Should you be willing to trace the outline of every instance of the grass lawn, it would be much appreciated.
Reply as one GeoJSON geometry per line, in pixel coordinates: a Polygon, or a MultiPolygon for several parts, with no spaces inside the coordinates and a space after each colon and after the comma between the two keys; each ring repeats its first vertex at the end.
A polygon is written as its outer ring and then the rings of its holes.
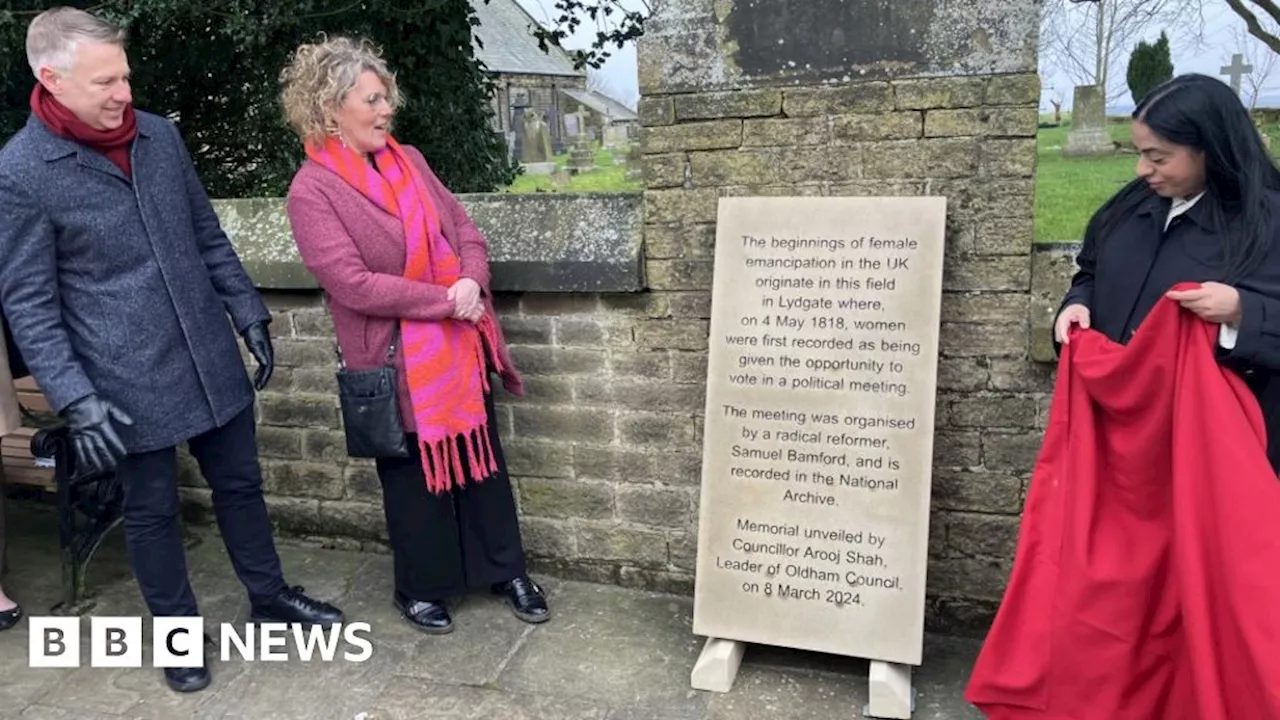
{"type": "MultiPolygon", "coordinates": [[[[1085,226],[1096,209],[1133,177],[1138,156],[1129,154],[1098,158],[1066,158],[1061,154],[1070,128],[1065,126],[1057,128],[1042,128],[1038,135],[1038,160],[1035,205],[1035,236],[1037,241],[1074,241],[1082,238],[1085,226]]],[[[1112,138],[1117,141],[1128,141],[1130,133],[1129,125],[1123,124],[1110,126],[1112,138]]]]}
{"type": "MultiPolygon", "coordinates": [[[[1035,238],[1039,242],[1082,240],[1085,225],[1096,209],[1134,176],[1137,154],[1119,153],[1111,157],[1066,159],[1062,154],[1069,129],[1069,121],[1064,117],[1064,126],[1056,128],[1042,128],[1038,135],[1038,162],[1035,204],[1035,238]]],[[[521,175],[502,192],[522,194],[540,192],[610,192],[643,191],[644,181],[626,179],[626,165],[615,164],[615,152],[601,149],[596,145],[595,171],[571,176],[568,186],[553,187],[550,175],[521,175]]],[[[1109,126],[1112,139],[1124,143],[1130,139],[1129,122],[1116,122],[1109,126]]],[[[1272,140],[1273,154],[1280,150],[1280,123],[1263,127],[1272,140]]],[[[567,153],[556,157],[557,166],[564,167],[569,159],[567,153]]]]}
{"type": "MultiPolygon", "coordinates": [[[[639,191],[644,189],[644,184],[642,179],[630,180],[626,178],[626,165],[616,165],[614,152],[601,149],[597,146],[595,161],[596,169],[590,172],[570,176],[570,183],[563,187],[553,187],[550,175],[520,175],[503,192],[518,194],[540,192],[594,192],[639,191]]],[[[567,152],[555,158],[558,167],[565,167],[569,157],[567,152]]]]}
{"type": "MultiPolygon", "coordinates": [[[[1061,151],[1067,140],[1068,126],[1056,128],[1041,128],[1038,137],[1038,166],[1036,180],[1035,215],[1035,238],[1040,242],[1081,240],[1088,220],[1099,207],[1135,175],[1137,155],[1129,153],[1100,158],[1064,158],[1061,151]]],[[[1109,126],[1113,140],[1124,142],[1130,139],[1130,125],[1126,122],[1109,126]]],[[[1263,128],[1271,139],[1273,154],[1280,148],[1280,125],[1268,125],[1263,128]]]]}

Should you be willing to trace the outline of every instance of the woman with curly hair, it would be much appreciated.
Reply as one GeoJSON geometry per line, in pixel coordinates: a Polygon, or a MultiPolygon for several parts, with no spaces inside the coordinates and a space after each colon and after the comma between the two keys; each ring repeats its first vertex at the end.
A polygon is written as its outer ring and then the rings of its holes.
{"type": "Polygon", "coordinates": [[[495,373],[509,392],[523,396],[522,382],[513,364],[491,304],[487,243],[456,198],[444,187],[416,148],[398,143],[390,132],[392,118],[403,102],[395,79],[378,52],[367,44],[340,37],[301,46],[280,77],[285,116],[304,144],[306,156],[288,191],[287,210],[301,259],[327,293],[341,357],[350,371],[394,366],[400,419],[409,452],[376,457],[395,569],[395,603],[408,621],[427,633],[448,633],[453,627],[445,602],[473,587],[487,586],[505,597],[518,617],[533,624],[550,618],[541,589],[529,579],[511,486],[497,432],[490,378],[495,373]]]}

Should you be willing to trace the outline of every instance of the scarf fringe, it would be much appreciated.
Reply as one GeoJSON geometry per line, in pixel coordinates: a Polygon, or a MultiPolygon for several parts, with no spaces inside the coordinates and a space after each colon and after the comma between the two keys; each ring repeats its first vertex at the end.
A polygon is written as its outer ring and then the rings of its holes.
{"type": "MultiPolygon", "coordinates": [[[[499,374],[506,370],[499,355],[497,334],[495,326],[496,321],[491,312],[486,311],[478,324],[478,328],[483,340],[483,347],[487,350],[494,368],[499,374]]],[[[485,373],[486,391],[488,391],[487,373],[485,373]]]]}
{"type": "Polygon", "coordinates": [[[428,491],[438,495],[451,491],[456,486],[464,486],[469,482],[481,483],[498,472],[498,466],[489,435],[488,423],[486,422],[471,430],[435,441],[421,441],[421,450],[428,491]],[[466,449],[466,468],[469,472],[464,472],[463,449],[460,444],[466,449]]]}

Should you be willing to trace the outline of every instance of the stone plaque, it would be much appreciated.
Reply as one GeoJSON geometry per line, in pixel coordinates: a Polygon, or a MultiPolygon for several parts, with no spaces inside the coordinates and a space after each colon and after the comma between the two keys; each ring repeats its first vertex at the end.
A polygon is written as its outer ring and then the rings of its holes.
{"type": "Polygon", "coordinates": [[[928,33],[921,31],[932,25],[938,2],[893,2],[885,0],[772,0],[768,2],[735,4],[725,21],[737,48],[736,59],[748,76],[783,74],[787,75],[824,76],[849,72],[851,68],[915,67],[927,62],[928,33]]]}
{"type": "Polygon", "coordinates": [[[752,198],[721,198],[718,218],[708,377],[694,626],[697,635],[916,665],[921,662],[946,202],[944,198],[752,198]]]}

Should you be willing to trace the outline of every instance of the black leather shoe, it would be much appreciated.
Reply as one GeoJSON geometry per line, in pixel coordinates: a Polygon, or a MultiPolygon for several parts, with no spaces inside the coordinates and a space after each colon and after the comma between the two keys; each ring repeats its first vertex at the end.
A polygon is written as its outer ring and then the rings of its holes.
{"type": "Polygon", "coordinates": [[[541,588],[529,578],[523,576],[504,583],[500,583],[493,586],[494,592],[505,596],[507,603],[518,618],[530,623],[541,623],[550,619],[550,612],[541,588]]]}
{"type": "Polygon", "coordinates": [[[285,587],[267,604],[253,606],[251,613],[251,621],[260,623],[273,622],[301,625],[305,627],[314,626],[325,628],[344,621],[344,616],[341,610],[327,603],[315,600],[303,594],[303,586],[285,587]]]}
{"type": "Polygon", "coordinates": [[[9,610],[0,612],[0,631],[8,630],[18,624],[24,616],[21,606],[16,606],[9,610]]]}
{"type": "Polygon", "coordinates": [[[164,674],[165,680],[171,689],[180,693],[187,693],[202,690],[210,684],[210,674],[207,668],[201,667],[199,668],[164,668],[164,674]]]}
{"type": "Polygon", "coordinates": [[[394,599],[394,605],[401,613],[403,617],[417,629],[425,633],[441,635],[451,633],[454,629],[452,620],[445,604],[439,601],[433,601],[411,600],[397,593],[394,599]]]}

